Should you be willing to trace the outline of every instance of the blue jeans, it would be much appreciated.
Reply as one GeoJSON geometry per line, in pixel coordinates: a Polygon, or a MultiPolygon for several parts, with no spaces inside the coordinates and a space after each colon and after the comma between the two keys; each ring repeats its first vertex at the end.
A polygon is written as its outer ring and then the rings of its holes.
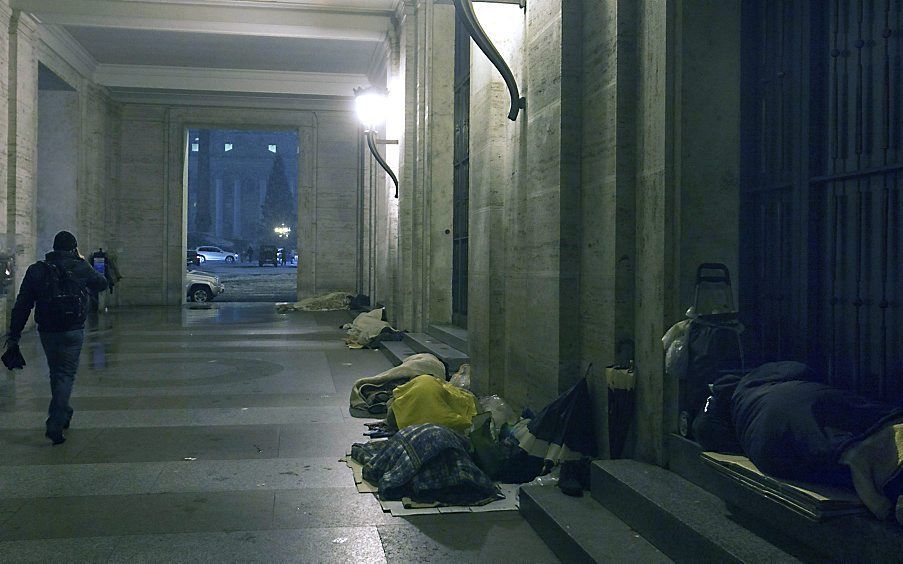
{"type": "Polygon", "coordinates": [[[48,409],[48,418],[46,423],[48,431],[61,431],[64,426],[68,424],[73,412],[69,402],[77,370],[84,337],[84,328],[62,332],[40,332],[40,337],[49,368],[49,374],[52,397],[48,409]]]}

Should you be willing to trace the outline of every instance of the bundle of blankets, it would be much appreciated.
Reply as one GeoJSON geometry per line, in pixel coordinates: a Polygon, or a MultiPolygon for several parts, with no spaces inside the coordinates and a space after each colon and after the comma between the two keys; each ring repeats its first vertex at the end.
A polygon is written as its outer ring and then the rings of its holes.
{"type": "Polygon", "coordinates": [[[436,357],[428,352],[409,356],[399,365],[374,376],[361,378],[353,384],[350,396],[350,412],[352,416],[361,417],[381,416],[387,413],[389,400],[393,398],[393,391],[398,387],[421,375],[428,375],[445,382],[446,366],[436,357]]]}
{"type": "Polygon", "coordinates": [[[470,440],[465,436],[478,409],[476,397],[469,391],[445,381],[447,368],[436,356],[424,353],[410,356],[400,365],[375,376],[359,379],[352,388],[349,407],[352,415],[367,417],[386,415],[385,427],[391,430],[388,440],[353,444],[351,456],[361,464],[363,478],[378,487],[380,497],[385,500],[399,500],[407,498],[417,503],[465,505],[479,505],[498,499],[497,488],[490,477],[476,465],[470,454],[470,440]]]}
{"type": "Polygon", "coordinates": [[[377,308],[358,315],[352,323],[347,323],[341,327],[347,331],[345,341],[347,346],[352,349],[375,348],[383,341],[394,341],[401,340],[403,333],[392,328],[389,323],[383,320],[384,308],[377,308]]]}
{"type": "Polygon", "coordinates": [[[406,497],[418,503],[439,503],[455,505],[480,505],[499,499],[498,489],[489,477],[474,464],[468,452],[469,440],[459,433],[444,426],[435,424],[421,424],[404,427],[386,441],[353,444],[351,456],[362,465],[362,475],[365,480],[378,486],[380,498],[387,500],[400,500],[406,497]]]}
{"type": "Polygon", "coordinates": [[[795,362],[776,362],[763,365],[749,374],[723,376],[712,385],[712,394],[703,411],[694,421],[694,435],[704,449],[730,453],[743,453],[762,471],[777,478],[843,486],[853,486],[865,505],[880,519],[890,516],[894,503],[903,493],[903,406],[873,401],[823,383],[819,375],[806,365],[795,362]]]}
{"type": "Polygon", "coordinates": [[[277,312],[282,313],[297,311],[311,312],[324,311],[347,310],[352,298],[351,294],[347,292],[333,292],[327,294],[309,297],[293,303],[281,303],[277,304],[277,312]]]}

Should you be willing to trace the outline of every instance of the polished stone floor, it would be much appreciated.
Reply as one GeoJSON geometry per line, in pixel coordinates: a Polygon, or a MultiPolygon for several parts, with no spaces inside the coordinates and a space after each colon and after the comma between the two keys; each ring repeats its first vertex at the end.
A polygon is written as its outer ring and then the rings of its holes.
{"type": "Polygon", "coordinates": [[[338,326],[348,319],[345,313],[277,314],[272,304],[214,304],[212,309],[147,308],[118,310],[103,314],[87,336],[72,402],[75,413],[65,444],[53,447],[42,433],[49,391],[45,362],[34,332],[21,342],[28,368],[0,376],[0,562],[58,561],[163,562],[287,561],[326,562],[555,562],[554,556],[517,512],[396,517],[383,513],[372,495],[356,493],[349,471],[339,459],[353,442],[362,441],[363,421],[347,414],[348,393],[354,380],[390,367],[382,352],[345,349],[338,326]]]}

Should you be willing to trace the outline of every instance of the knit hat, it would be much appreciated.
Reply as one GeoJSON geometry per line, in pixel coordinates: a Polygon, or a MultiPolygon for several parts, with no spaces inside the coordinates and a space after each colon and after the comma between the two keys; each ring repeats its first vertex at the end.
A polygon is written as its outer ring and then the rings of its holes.
{"type": "Polygon", "coordinates": [[[64,230],[57,233],[53,242],[53,251],[71,251],[77,248],[77,241],[75,236],[69,232],[64,230]]]}

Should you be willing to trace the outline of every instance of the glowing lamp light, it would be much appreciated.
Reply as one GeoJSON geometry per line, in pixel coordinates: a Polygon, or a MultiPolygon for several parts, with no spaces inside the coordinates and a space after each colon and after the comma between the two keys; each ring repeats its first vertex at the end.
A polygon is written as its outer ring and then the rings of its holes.
{"type": "Polygon", "coordinates": [[[355,89],[355,106],[357,115],[361,122],[368,130],[373,129],[385,122],[387,110],[387,104],[388,92],[374,87],[363,89],[355,89]]]}
{"type": "Polygon", "coordinates": [[[369,149],[373,157],[391,178],[395,186],[395,198],[398,198],[398,178],[378,151],[375,130],[377,126],[385,121],[388,110],[388,92],[384,89],[372,87],[354,89],[356,112],[365,129],[364,134],[369,149]]]}
{"type": "Polygon", "coordinates": [[[281,225],[274,228],[274,231],[279,238],[287,238],[291,232],[291,228],[283,223],[281,225]]]}

